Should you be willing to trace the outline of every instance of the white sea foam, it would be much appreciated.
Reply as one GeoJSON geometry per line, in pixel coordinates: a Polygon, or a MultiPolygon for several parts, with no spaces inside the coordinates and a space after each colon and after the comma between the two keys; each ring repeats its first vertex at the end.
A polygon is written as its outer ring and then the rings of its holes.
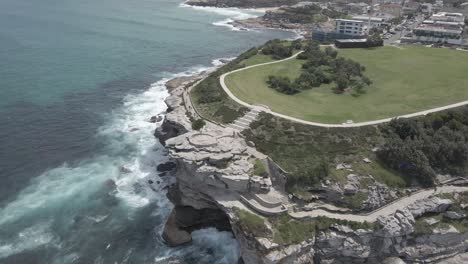
{"type": "Polygon", "coordinates": [[[242,31],[240,30],[248,31],[248,29],[235,27],[232,23],[236,20],[242,20],[255,17],[261,16],[265,14],[265,10],[259,9],[251,9],[229,8],[205,7],[197,6],[193,6],[182,3],[180,7],[190,8],[201,11],[208,12],[228,17],[226,19],[212,23],[213,25],[227,27],[234,31],[242,31]]]}
{"type": "Polygon", "coordinates": [[[46,245],[51,246],[57,246],[54,241],[58,239],[52,234],[50,229],[51,221],[43,223],[40,223],[25,229],[21,231],[13,238],[8,243],[4,243],[0,242],[0,259],[16,254],[25,250],[29,250],[37,247],[46,245]]]}

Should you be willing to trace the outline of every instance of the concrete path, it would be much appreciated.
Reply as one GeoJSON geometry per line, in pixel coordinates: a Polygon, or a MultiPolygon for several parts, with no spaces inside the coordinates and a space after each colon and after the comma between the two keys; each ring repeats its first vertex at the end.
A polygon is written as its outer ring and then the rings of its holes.
{"type": "Polygon", "coordinates": [[[309,217],[316,217],[323,216],[336,219],[353,221],[358,222],[375,222],[379,216],[386,216],[390,215],[394,213],[398,210],[406,207],[414,203],[419,200],[427,198],[435,194],[446,193],[468,192],[468,187],[454,186],[443,186],[437,188],[437,192],[432,189],[427,189],[413,194],[395,201],[370,213],[366,215],[349,214],[333,213],[322,209],[318,209],[310,211],[292,212],[288,212],[291,217],[299,219],[309,217]]]}
{"type": "Polygon", "coordinates": [[[293,59],[304,51],[301,51],[288,58],[281,60],[259,64],[250,66],[232,71],[221,75],[220,79],[220,83],[224,91],[228,94],[231,99],[240,104],[251,109],[264,112],[269,113],[275,116],[283,118],[299,123],[307,125],[330,128],[335,127],[359,127],[371,125],[375,125],[383,123],[389,122],[393,119],[398,118],[408,118],[427,115],[427,114],[441,111],[462,106],[468,105],[468,101],[465,101],[441,107],[431,109],[410,114],[398,116],[382,119],[371,121],[355,123],[332,124],[328,124],[308,121],[285,115],[272,111],[265,106],[253,105],[247,103],[241,100],[234,95],[228,88],[225,83],[225,79],[228,75],[253,68],[282,62],[293,59]]]}

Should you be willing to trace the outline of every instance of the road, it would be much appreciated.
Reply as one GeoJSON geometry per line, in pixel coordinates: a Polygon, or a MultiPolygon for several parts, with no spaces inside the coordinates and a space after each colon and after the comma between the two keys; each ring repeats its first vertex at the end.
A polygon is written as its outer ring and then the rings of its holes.
{"type": "Polygon", "coordinates": [[[388,118],[370,121],[355,123],[330,124],[314,122],[304,120],[274,112],[267,108],[266,106],[254,105],[249,104],[243,101],[238,98],[230,91],[225,83],[225,78],[231,74],[238,72],[247,70],[252,68],[259,67],[271,64],[279,63],[296,58],[303,51],[301,51],[288,58],[281,60],[259,64],[250,66],[232,71],[221,75],[220,80],[220,85],[230,98],[239,104],[251,109],[256,109],[260,111],[268,113],[278,117],[284,118],[302,124],[320,127],[332,128],[336,128],[359,127],[379,124],[389,122],[394,119],[403,118],[410,118],[414,117],[423,116],[432,113],[446,110],[466,105],[468,105],[468,101],[463,101],[458,103],[452,104],[446,106],[434,108],[427,110],[409,114],[397,116],[390,117],[388,118]]]}
{"type": "Polygon", "coordinates": [[[422,22],[424,18],[419,16],[417,17],[416,18],[416,22],[408,26],[408,29],[400,31],[397,31],[396,34],[392,35],[392,37],[388,39],[384,40],[384,45],[390,45],[397,42],[399,40],[403,37],[408,33],[410,32],[422,22]]]}

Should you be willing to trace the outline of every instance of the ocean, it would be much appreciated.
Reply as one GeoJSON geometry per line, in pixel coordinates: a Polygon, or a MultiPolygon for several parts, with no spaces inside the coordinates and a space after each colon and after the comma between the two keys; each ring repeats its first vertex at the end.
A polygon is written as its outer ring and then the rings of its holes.
{"type": "Polygon", "coordinates": [[[196,73],[212,67],[218,59],[235,56],[245,50],[273,38],[293,37],[292,33],[274,30],[237,30],[226,24],[233,19],[261,15],[261,11],[249,10],[202,8],[191,8],[183,5],[181,1],[157,0],[0,0],[0,264],[135,263],[237,263],[239,248],[231,233],[218,231],[212,228],[195,231],[190,245],[173,248],[167,247],[161,237],[162,227],[172,207],[162,188],[172,177],[158,178],[155,166],[167,160],[165,150],[152,135],[158,125],[148,122],[149,118],[167,110],[164,101],[168,94],[163,83],[171,78],[196,73]],[[150,188],[149,179],[161,183],[150,188]]]}

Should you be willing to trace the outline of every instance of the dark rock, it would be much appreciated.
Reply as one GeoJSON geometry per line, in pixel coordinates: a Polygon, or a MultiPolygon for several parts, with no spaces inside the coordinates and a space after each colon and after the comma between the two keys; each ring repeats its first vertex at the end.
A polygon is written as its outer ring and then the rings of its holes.
{"type": "Polygon", "coordinates": [[[166,223],[163,233],[163,238],[165,239],[169,246],[178,246],[187,243],[191,241],[191,231],[209,227],[214,227],[221,231],[231,231],[231,228],[228,216],[220,209],[204,209],[198,210],[188,206],[176,206],[171,213],[166,223]]]}
{"type": "Polygon", "coordinates": [[[155,183],[151,180],[148,180],[149,185],[150,184],[151,184],[155,183]]]}
{"type": "Polygon", "coordinates": [[[157,171],[160,172],[165,172],[172,171],[176,166],[177,165],[173,162],[165,162],[167,163],[159,164],[157,167],[157,171]]]}
{"type": "Polygon", "coordinates": [[[159,140],[162,145],[165,145],[165,141],[169,139],[183,134],[188,132],[183,125],[177,124],[166,119],[164,121],[161,126],[156,129],[154,134],[159,140]]]}
{"type": "Polygon", "coordinates": [[[132,171],[132,170],[124,166],[121,166],[120,168],[120,172],[125,173],[131,173],[132,171]]]}
{"type": "Polygon", "coordinates": [[[163,172],[158,174],[160,176],[158,177],[163,177],[167,176],[167,172],[163,172]]]}
{"type": "Polygon", "coordinates": [[[185,77],[180,77],[169,80],[165,85],[168,90],[171,91],[171,90],[176,88],[182,85],[183,83],[187,82],[192,81],[193,77],[191,76],[183,76],[185,77]]]}
{"type": "Polygon", "coordinates": [[[169,246],[174,247],[189,243],[193,240],[190,233],[184,230],[179,228],[176,221],[176,211],[174,208],[166,222],[163,232],[162,236],[169,246]]]}
{"type": "Polygon", "coordinates": [[[444,214],[444,218],[450,219],[453,220],[460,220],[465,218],[468,217],[464,214],[453,211],[448,211],[444,214]]]}
{"type": "Polygon", "coordinates": [[[114,180],[110,179],[109,179],[105,181],[104,184],[105,187],[112,190],[116,188],[116,184],[114,180]]]}
{"type": "Polygon", "coordinates": [[[163,120],[163,116],[159,115],[157,116],[152,116],[149,121],[150,123],[154,123],[161,122],[163,120]]]}

